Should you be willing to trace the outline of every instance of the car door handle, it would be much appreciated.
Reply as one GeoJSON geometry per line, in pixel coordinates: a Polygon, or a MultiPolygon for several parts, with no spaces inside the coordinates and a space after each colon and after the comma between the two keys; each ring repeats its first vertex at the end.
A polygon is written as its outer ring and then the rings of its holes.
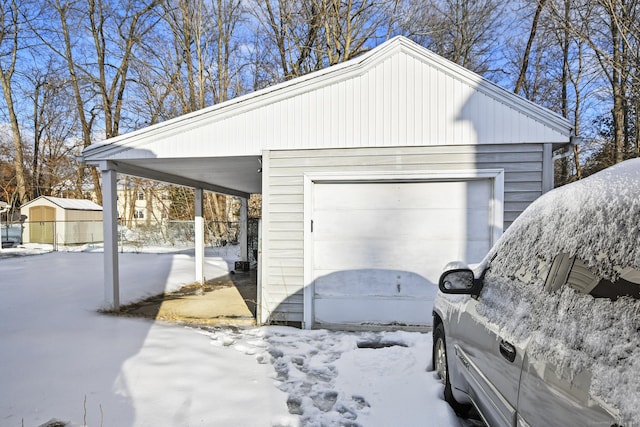
{"type": "Polygon", "coordinates": [[[516,357],[516,350],[514,346],[510,343],[506,341],[502,340],[501,341],[499,346],[501,355],[510,362],[514,362],[514,361],[516,357]]]}

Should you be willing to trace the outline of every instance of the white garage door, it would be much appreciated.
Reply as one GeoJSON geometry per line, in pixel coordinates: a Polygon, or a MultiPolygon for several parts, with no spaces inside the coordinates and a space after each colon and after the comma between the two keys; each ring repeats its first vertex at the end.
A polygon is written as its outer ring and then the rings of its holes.
{"type": "Polygon", "coordinates": [[[381,324],[426,325],[431,324],[432,301],[437,291],[437,281],[444,265],[453,260],[463,260],[469,263],[480,261],[490,248],[492,236],[492,217],[491,203],[493,188],[492,178],[460,181],[391,182],[315,182],[312,191],[312,244],[313,314],[314,324],[381,324]]]}

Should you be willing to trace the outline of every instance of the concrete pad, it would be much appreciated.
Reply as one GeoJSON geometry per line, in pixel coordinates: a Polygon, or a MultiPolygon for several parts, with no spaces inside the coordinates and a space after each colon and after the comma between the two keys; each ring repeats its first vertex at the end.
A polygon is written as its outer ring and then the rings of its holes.
{"type": "Polygon", "coordinates": [[[153,297],[136,303],[121,307],[120,313],[127,315],[144,317],[174,322],[201,325],[256,325],[255,312],[257,291],[255,277],[255,271],[244,273],[238,273],[207,281],[206,285],[194,284],[185,286],[178,291],[153,297]]]}

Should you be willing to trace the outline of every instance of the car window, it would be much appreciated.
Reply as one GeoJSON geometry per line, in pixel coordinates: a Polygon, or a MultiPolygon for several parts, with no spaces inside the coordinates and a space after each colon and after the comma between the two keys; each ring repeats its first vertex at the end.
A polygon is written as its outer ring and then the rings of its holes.
{"type": "Polygon", "coordinates": [[[607,298],[615,300],[622,296],[628,296],[636,299],[640,299],[640,284],[636,283],[621,278],[613,283],[607,280],[602,279],[590,293],[595,297],[607,298]]]}
{"type": "Polygon", "coordinates": [[[577,291],[584,294],[589,294],[596,298],[607,298],[612,300],[616,300],[620,297],[627,296],[640,300],[640,271],[631,268],[619,269],[620,277],[613,282],[596,276],[586,264],[581,260],[564,253],[562,253],[555,257],[554,261],[545,282],[545,289],[549,292],[555,292],[564,284],[577,291]]]}

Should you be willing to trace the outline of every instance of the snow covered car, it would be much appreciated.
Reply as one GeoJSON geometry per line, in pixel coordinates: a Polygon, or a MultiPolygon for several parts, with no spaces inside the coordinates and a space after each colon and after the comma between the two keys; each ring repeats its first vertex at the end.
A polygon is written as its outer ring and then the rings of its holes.
{"type": "Polygon", "coordinates": [[[450,264],[441,276],[433,313],[433,367],[445,386],[444,397],[459,415],[465,415],[473,405],[488,426],[639,426],[640,420],[640,158],[622,163],[582,180],[551,191],[532,203],[506,231],[482,262],[472,268],[456,263],[450,264]]]}

